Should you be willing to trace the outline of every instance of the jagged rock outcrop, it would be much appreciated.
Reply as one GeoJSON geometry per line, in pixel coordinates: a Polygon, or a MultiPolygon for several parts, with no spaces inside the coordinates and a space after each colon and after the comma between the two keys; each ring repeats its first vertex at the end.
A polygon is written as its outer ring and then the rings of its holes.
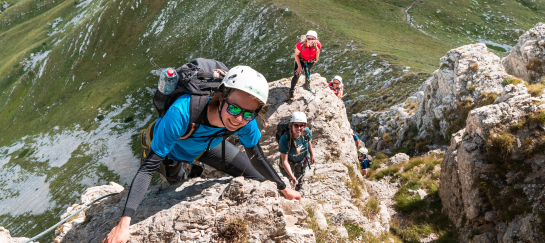
{"type": "Polygon", "coordinates": [[[519,77],[532,83],[537,83],[542,81],[542,79],[545,75],[545,23],[538,23],[535,27],[529,30],[519,38],[517,45],[513,48],[510,54],[502,60],[504,67],[509,74],[519,77]]]}
{"type": "MultiPolygon", "coordinates": [[[[355,164],[356,158],[356,149],[350,133],[344,105],[327,86],[326,80],[318,75],[311,75],[312,89],[316,91],[316,96],[298,86],[296,100],[292,102],[284,102],[288,92],[289,79],[285,79],[270,83],[269,105],[266,109],[268,126],[263,128],[261,142],[264,151],[270,162],[276,165],[279,158],[278,145],[274,138],[277,123],[295,111],[302,111],[306,113],[313,133],[312,142],[315,153],[316,162],[306,174],[304,187],[305,193],[302,204],[296,201],[289,201],[280,196],[274,183],[245,180],[241,178],[217,177],[222,175],[207,168],[206,178],[193,178],[183,183],[171,186],[151,185],[131,223],[131,242],[215,242],[229,239],[222,238],[222,232],[229,231],[232,223],[242,219],[248,229],[247,242],[315,242],[314,233],[306,224],[308,215],[304,208],[312,208],[319,228],[342,235],[347,232],[342,225],[346,223],[359,225],[371,233],[382,234],[385,230],[379,219],[368,219],[358,209],[369,196],[362,185],[361,176],[355,164]]],[[[127,190],[123,190],[119,195],[113,196],[91,207],[57,229],[57,237],[55,242],[100,242],[120,218],[125,201],[127,190]]],[[[107,186],[89,188],[82,197],[81,204],[70,207],[64,217],[81,207],[84,203],[107,193],[121,190],[120,186],[113,183],[107,186]]]]}
{"type": "Polygon", "coordinates": [[[545,234],[545,156],[545,95],[531,98],[523,84],[517,86],[509,85],[504,88],[502,97],[511,97],[501,102],[472,110],[469,114],[466,127],[454,135],[441,166],[441,172],[439,192],[443,205],[443,210],[460,229],[460,242],[541,242],[545,234]],[[468,236],[476,235],[473,241],[468,241],[468,236]]]}
{"type": "Polygon", "coordinates": [[[447,144],[452,134],[463,128],[469,111],[499,101],[498,96],[502,93],[504,79],[515,78],[507,73],[536,83],[545,73],[545,24],[540,23],[520,37],[519,42],[510,55],[502,60],[487,49],[486,45],[481,43],[459,47],[448,52],[441,60],[441,66],[419,89],[403,103],[392,106],[387,111],[375,112],[369,110],[358,114],[353,114],[351,124],[357,134],[369,145],[373,144],[378,151],[395,146],[402,146],[422,152],[436,148],[431,144],[447,144]]]}
{"type": "Polygon", "coordinates": [[[20,237],[11,237],[9,230],[6,229],[2,227],[0,227],[0,243],[21,243],[26,241],[30,238],[20,237]]]}
{"type": "MultiPolygon", "coordinates": [[[[147,195],[133,219],[131,227],[131,242],[209,242],[214,240],[218,233],[230,226],[230,223],[243,219],[249,227],[248,238],[258,242],[281,239],[287,242],[315,242],[312,230],[300,228],[306,218],[307,214],[297,202],[288,201],[280,198],[275,184],[271,182],[256,182],[239,177],[234,179],[228,178],[223,178],[215,180],[208,180],[200,178],[193,179],[185,183],[192,186],[177,185],[161,191],[161,186],[151,186],[147,195]]],[[[76,219],[63,225],[54,242],[100,242],[117,223],[121,215],[126,196],[125,192],[112,197],[97,205],[91,207],[76,219]]],[[[82,201],[89,196],[84,193],[82,201]]],[[[119,187],[117,184],[108,187],[119,187]]]]}

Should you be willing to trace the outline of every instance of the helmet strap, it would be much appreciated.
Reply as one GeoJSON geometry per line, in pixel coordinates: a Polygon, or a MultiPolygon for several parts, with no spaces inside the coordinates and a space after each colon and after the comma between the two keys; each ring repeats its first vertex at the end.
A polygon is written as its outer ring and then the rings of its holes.
{"type": "Polygon", "coordinates": [[[222,103],[218,111],[219,117],[221,122],[224,127],[226,127],[223,121],[221,113],[222,113],[223,107],[225,103],[225,99],[227,98],[225,98],[221,100],[222,103]]]}

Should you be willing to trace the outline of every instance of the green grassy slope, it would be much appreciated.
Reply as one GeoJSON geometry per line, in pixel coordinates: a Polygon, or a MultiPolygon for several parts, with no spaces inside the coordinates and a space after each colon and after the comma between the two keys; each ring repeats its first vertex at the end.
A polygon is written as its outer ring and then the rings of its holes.
{"type": "Polygon", "coordinates": [[[538,22],[545,21],[545,1],[519,0],[474,0],[448,1],[423,1],[412,8],[408,11],[413,17],[415,25],[420,26],[423,30],[442,39],[447,40],[458,45],[483,41],[500,56],[506,56],[510,50],[505,45],[514,46],[517,42],[519,36],[538,22]]]}
{"type": "Polygon", "coordinates": [[[449,44],[429,37],[413,28],[404,22],[404,16],[400,6],[411,4],[409,1],[386,0],[382,1],[370,0],[320,0],[311,2],[296,0],[275,0],[280,6],[288,6],[306,19],[315,23],[333,33],[336,38],[343,41],[353,41],[360,45],[370,52],[386,55],[386,59],[395,64],[414,67],[416,71],[425,72],[431,72],[437,69],[438,58],[449,50],[455,47],[449,44]]]}

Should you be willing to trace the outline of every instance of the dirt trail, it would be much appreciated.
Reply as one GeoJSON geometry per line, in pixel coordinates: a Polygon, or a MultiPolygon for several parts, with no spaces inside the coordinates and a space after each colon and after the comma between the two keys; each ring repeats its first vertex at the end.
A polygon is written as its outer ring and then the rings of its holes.
{"type": "Polygon", "coordinates": [[[452,45],[456,46],[456,44],[450,42],[439,38],[426,32],[412,23],[410,14],[408,12],[409,9],[415,5],[423,1],[424,0],[417,0],[413,2],[408,6],[404,8],[402,8],[402,10],[404,13],[404,22],[409,23],[410,25],[418,30],[423,33],[433,38],[444,42],[452,45]]]}

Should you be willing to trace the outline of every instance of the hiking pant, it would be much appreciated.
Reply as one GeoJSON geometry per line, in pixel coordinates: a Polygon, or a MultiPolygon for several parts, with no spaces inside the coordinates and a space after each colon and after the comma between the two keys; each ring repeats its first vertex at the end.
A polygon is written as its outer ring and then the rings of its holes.
{"type": "MultiPolygon", "coordinates": [[[[298,191],[302,188],[303,182],[303,178],[305,174],[306,170],[306,160],[301,163],[292,163],[290,160],[288,163],[290,166],[292,172],[296,179],[299,178],[298,181],[298,185],[297,183],[296,190],[298,191]]],[[[291,177],[288,173],[283,167],[283,163],[281,161],[279,162],[281,166],[279,166],[282,174],[286,177],[291,181],[291,177]]]]}
{"type": "Polygon", "coordinates": [[[295,90],[294,89],[298,81],[301,74],[304,75],[308,72],[310,76],[310,70],[313,66],[314,65],[314,61],[307,61],[305,65],[305,61],[301,60],[300,59],[302,69],[302,73],[298,75],[297,76],[296,72],[298,68],[297,62],[295,62],[294,71],[294,75],[291,81],[291,90],[295,90]]]}
{"type": "MultiPolygon", "coordinates": [[[[226,160],[225,170],[222,170],[222,145],[221,143],[215,147],[203,153],[201,157],[197,159],[197,160],[214,168],[222,171],[234,177],[243,176],[246,178],[258,180],[265,180],[265,178],[255,169],[247,155],[244,153],[234,145],[226,141],[225,146],[225,162],[226,160]]],[[[193,177],[198,176],[202,173],[203,169],[199,166],[194,165],[187,177],[185,177],[185,171],[182,165],[182,162],[177,163],[177,166],[169,166],[168,164],[170,159],[165,159],[159,169],[161,171],[161,167],[166,167],[166,173],[161,172],[170,182],[174,182],[193,177]]]]}

